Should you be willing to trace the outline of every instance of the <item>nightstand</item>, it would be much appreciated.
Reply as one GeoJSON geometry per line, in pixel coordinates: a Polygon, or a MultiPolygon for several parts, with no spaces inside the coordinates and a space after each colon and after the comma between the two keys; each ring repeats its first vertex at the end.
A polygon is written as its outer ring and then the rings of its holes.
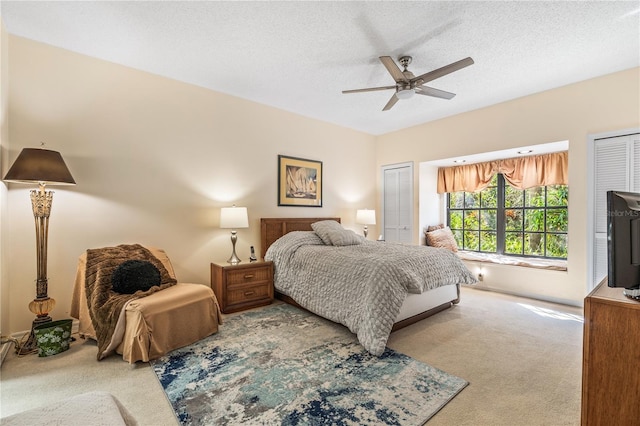
{"type": "Polygon", "coordinates": [[[230,313],[265,305],[271,304],[274,298],[273,273],[273,261],[260,261],[235,265],[221,263],[211,263],[211,286],[217,298],[223,313],[230,313]]]}

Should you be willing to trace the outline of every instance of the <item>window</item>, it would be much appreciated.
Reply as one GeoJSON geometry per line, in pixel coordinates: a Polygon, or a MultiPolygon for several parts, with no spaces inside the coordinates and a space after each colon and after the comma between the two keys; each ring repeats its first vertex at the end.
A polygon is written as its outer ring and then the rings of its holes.
{"type": "Polygon", "coordinates": [[[499,172],[492,179],[486,188],[477,192],[453,192],[448,194],[447,222],[453,233],[460,248],[473,251],[510,255],[566,259],[567,255],[568,207],[568,187],[564,185],[541,186],[523,190],[516,189],[507,183],[499,172]]]}

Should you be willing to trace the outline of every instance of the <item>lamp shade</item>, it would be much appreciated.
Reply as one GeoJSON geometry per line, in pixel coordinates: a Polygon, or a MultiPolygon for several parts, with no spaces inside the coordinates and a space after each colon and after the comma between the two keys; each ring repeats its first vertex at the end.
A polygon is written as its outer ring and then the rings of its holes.
{"type": "Polygon", "coordinates": [[[22,183],[38,183],[60,185],[74,185],[76,183],[59,152],[38,148],[24,148],[20,153],[4,178],[4,181],[22,183]]]}
{"type": "Polygon", "coordinates": [[[357,210],[356,221],[356,223],[360,224],[369,225],[375,225],[376,223],[375,214],[375,210],[361,209],[362,210],[357,210]]]}
{"type": "Polygon", "coordinates": [[[220,215],[220,228],[238,229],[239,228],[248,228],[248,222],[247,207],[233,207],[221,208],[220,215]]]}

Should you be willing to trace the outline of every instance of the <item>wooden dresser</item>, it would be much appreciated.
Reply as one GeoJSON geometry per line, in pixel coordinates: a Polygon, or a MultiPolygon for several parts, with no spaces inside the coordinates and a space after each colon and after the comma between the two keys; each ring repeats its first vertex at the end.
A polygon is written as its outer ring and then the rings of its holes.
{"type": "Polygon", "coordinates": [[[217,298],[223,313],[231,313],[272,303],[274,297],[273,274],[273,263],[269,261],[259,261],[251,263],[243,263],[236,265],[232,265],[224,263],[211,263],[211,286],[217,298]]]}
{"type": "Polygon", "coordinates": [[[628,299],[622,294],[623,288],[608,288],[606,278],[584,299],[584,322],[582,396],[581,424],[585,426],[610,425],[623,426],[640,425],[640,302],[628,299]]]}

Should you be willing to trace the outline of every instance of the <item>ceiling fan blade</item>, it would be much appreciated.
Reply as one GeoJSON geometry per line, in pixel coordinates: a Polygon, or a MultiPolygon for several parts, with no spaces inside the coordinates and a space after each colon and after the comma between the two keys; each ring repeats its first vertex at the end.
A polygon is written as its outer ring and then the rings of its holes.
{"type": "Polygon", "coordinates": [[[392,58],[388,56],[382,56],[378,58],[381,59],[380,60],[394,79],[397,82],[403,82],[407,83],[408,81],[400,69],[392,58]]]}
{"type": "Polygon", "coordinates": [[[435,70],[426,73],[418,76],[410,80],[412,83],[421,80],[420,85],[444,76],[453,72],[474,64],[473,58],[468,57],[458,61],[435,70]]]}
{"type": "Polygon", "coordinates": [[[383,111],[386,111],[390,109],[395,105],[398,100],[398,98],[395,93],[394,93],[387,103],[383,109],[383,111]]]}
{"type": "Polygon", "coordinates": [[[434,97],[445,99],[451,99],[457,95],[452,93],[426,86],[420,86],[415,88],[415,93],[417,94],[434,97]]]}
{"type": "Polygon", "coordinates": [[[343,94],[354,93],[366,92],[373,91],[378,91],[383,90],[394,89],[396,88],[395,84],[394,86],[386,86],[382,87],[366,88],[361,89],[343,90],[342,92],[343,94]]]}

